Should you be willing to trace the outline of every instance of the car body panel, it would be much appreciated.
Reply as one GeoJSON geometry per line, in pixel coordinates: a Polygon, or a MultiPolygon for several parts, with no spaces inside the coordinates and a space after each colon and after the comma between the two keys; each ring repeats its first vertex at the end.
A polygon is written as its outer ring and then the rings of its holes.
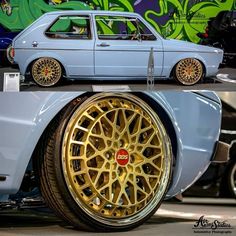
{"type": "Polygon", "coordinates": [[[181,59],[186,58],[195,58],[202,62],[204,66],[205,70],[205,75],[208,76],[212,76],[216,74],[218,70],[218,65],[222,62],[223,58],[223,51],[212,47],[197,45],[193,43],[181,41],[180,40],[166,39],[168,40],[163,40],[164,56],[164,61],[163,76],[169,76],[170,71],[181,59]]]}
{"type": "MultiPolygon", "coordinates": [[[[201,176],[210,163],[214,151],[215,145],[219,137],[221,118],[221,105],[217,97],[212,93],[197,94],[190,92],[164,92],[146,92],[146,95],[150,97],[155,103],[162,107],[164,112],[169,118],[175,130],[177,142],[177,152],[171,184],[167,197],[173,196],[183,191],[201,176]]],[[[82,92],[72,92],[68,93],[60,92],[48,92],[26,93],[23,92],[19,94],[9,93],[4,93],[0,94],[0,108],[1,112],[0,117],[0,163],[0,176],[6,176],[6,181],[0,181],[0,194],[16,193],[19,188],[27,166],[31,158],[33,152],[42,134],[50,122],[55,116],[64,106],[77,97],[83,94],[82,92]]],[[[158,108],[153,106],[154,111],[158,108]]]]}
{"type": "Polygon", "coordinates": [[[15,60],[19,65],[21,74],[25,75],[31,62],[41,57],[51,57],[59,60],[66,72],[66,77],[71,78],[100,78],[104,79],[113,77],[118,78],[145,78],[147,75],[147,67],[149,55],[152,47],[154,54],[154,78],[169,78],[171,72],[174,67],[181,59],[190,58],[196,58],[201,61],[206,69],[205,75],[210,76],[216,74],[223,57],[223,51],[219,49],[198,45],[184,41],[163,39],[141,16],[135,13],[98,11],[65,11],[63,12],[53,12],[45,14],[32,24],[16,37],[13,43],[15,50],[15,60]],[[142,22],[156,38],[156,40],[103,40],[98,38],[96,25],[95,16],[108,16],[115,17],[119,16],[132,17],[142,22]],[[75,15],[89,16],[91,21],[90,26],[92,34],[92,38],[87,40],[73,39],[60,39],[50,38],[45,35],[45,31],[61,16],[73,16],[75,15]],[[37,42],[37,47],[32,46],[33,42],[37,42]],[[102,43],[107,46],[101,47],[102,43]]]}

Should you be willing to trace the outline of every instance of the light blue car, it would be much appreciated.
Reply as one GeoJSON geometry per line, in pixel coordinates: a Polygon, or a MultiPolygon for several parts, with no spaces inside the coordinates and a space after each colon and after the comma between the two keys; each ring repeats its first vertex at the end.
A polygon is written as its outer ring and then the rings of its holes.
{"type": "Polygon", "coordinates": [[[0,93],[0,209],[11,205],[15,195],[21,188],[21,196],[30,196],[22,191],[33,189],[32,181],[25,181],[26,176],[37,180],[34,185],[39,186],[45,200],[52,209],[63,219],[72,225],[83,229],[95,231],[115,231],[131,229],[140,225],[155,213],[164,198],[170,198],[182,193],[198,179],[212,162],[227,161],[229,147],[218,141],[221,123],[221,104],[219,99],[214,93],[208,92],[166,92],[124,93],[100,93],[70,92],[0,93]]]}
{"type": "Polygon", "coordinates": [[[222,61],[224,52],[220,49],[195,44],[183,41],[164,39],[139,15],[135,13],[122,12],[92,11],[63,11],[61,12],[51,12],[44,15],[37,20],[22,32],[14,39],[13,44],[15,52],[15,62],[19,64],[21,74],[24,75],[30,73],[35,82],[41,86],[51,86],[56,84],[64,77],[72,79],[95,79],[99,80],[112,79],[122,80],[133,79],[143,79],[147,77],[147,71],[149,54],[152,47],[154,52],[154,77],[161,79],[175,78],[180,83],[186,85],[192,85],[207,76],[213,76],[217,73],[219,65],[222,61]]]}

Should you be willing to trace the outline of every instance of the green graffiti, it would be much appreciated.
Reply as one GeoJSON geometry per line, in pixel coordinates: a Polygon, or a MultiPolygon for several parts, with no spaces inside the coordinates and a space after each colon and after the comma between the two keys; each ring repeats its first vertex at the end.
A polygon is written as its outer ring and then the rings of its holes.
{"type": "Polygon", "coordinates": [[[82,10],[91,9],[88,5],[84,3],[79,1],[75,1],[61,2],[61,4],[55,4],[57,5],[51,4],[51,5],[47,3],[43,0],[11,0],[10,3],[12,11],[10,15],[8,15],[3,11],[0,12],[0,25],[2,25],[6,28],[11,30],[12,31],[18,31],[22,30],[37,19],[39,17],[45,13],[47,12],[61,10],[82,10]]]}
{"type": "MultiPolygon", "coordinates": [[[[93,9],[105,10],[110,11],[120,11],[133,12],[134,10],[132,5],[129,0],[92,0],[91,2],[90,0],[93,9]]],[[[107,18],[105,16],[104,20],[100,20],[96,22],[99,28],[99,32],[101,29],[101,32],[108,34],[113,34],[114,31],[116,27],[116,25],[108,25],[105,19],[107,18]]]]}
{"type": "MultiPolygon", "coordinates": [[[[158,0],[153,2],[153,9],[145,9],[143,16],[159,33],[166,37],[171,38],[186,40],[194,42],[198,42],[200,40],[196,34],[200,32],[204,32],[209,18],[214,17],[221,11],[227,10],[236,9],[236,0],[170,0],[158,0]],[[160,24],[159,18],[164,16],[168,16],[168,20],[164,24],[160,24]],[[160,10],[157,12],[153,10],[158,6],[160,10]]],[[[105,0],[91,0],[92,4],[93,4],[95,9],[128,11],[133,12],[134,8],[135,0],[115,0],[111,1],[105,0]]],[[[146,5],[150,6],[150,3],[145,3],[146,0],[143,0],[144,9],[146,5]]]]}
{"type": "Polygon", "coordinates": [[[160,7],[160,12],[156,12],[152,10],[147,10],[145,13],[145,18],[158,32],[167,37],[172,38],[188,40],[193,42],[197,42],[200,40],[197,36],[197,32],[203,32],[208,22],[209,18],[214,17],[221,11],[235,9],[235,0],[223,0],[201,1],[189,7],[189,0],[178,1],[176,0],[161,0],[157,1],[160,7]],[[157,22],[153,20],[153,16],[160,17],[167,14],[171,12],[172,9],[172,15],[168,21],[163,25],[158,24],[157,22]]]}
{"type": "Polygon", "coordinates": [[[92,9],[116,11],[123,11],[134,12],[137,4],[141,4],[142,11],[141,13],[146,20],[161,34],[166,37],[171,38],[186,40],[197,42],[200,40],[197,35],[198,32],[204,32],[209,18],[214,17],[221,11],[226,10],[236,9],[236,0],[157,0],[153,0],[151,3],[146,0],[89,0],[85,1],[67,0],[1,0],[0,20],[0,24],[13,31],[22,30],[43,14],[47,12],[59,10],[77,10],[92,9]],[[159,9],[158,11],[153,9],[159,9]]]}
{"type": "Polygon", "coordinates": [[[133,0],[129,1],[131,0],[90,0],[91,4],[97,9],[113,11],[124,11],[133,12],[134,10],[132,5],[134,1],[133,0]]]}

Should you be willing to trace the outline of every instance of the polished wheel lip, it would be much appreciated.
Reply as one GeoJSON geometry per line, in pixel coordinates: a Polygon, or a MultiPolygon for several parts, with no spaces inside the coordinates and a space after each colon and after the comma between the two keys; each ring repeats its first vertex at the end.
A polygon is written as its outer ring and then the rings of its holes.
{"type": "Polygon", "coordinates": [[[235,162],[230,175],[230,180],[231,188],[234,194],[234,197],[236,197],[236,164],[235,162]]]}
{"type": "MultiPolygon", "coordinates": [[[[163,139],[163,147],[165,151],[163,161],[165,168],[163,172],[163,176],[161,179],[159,190],[157,191],[162,193],[156,195],[148,204],[148,208],[146,207],[139,212],[133,215],[128,217],[118,218],[113,218],[103,217],[100,215],[95,215],[94,212],[87,208],[79,199],[72,187],[69,178],[66,168],[65,147],[64,149],[65,143],[63,142],[62,149],[62,164],[64,177],[70,192],[75,201],[89,216],[103,224],[119,227],[117,226],[125,226],[140,221],[153,211],[153,210],[158,204],[164,196],[168,185],[171,173],[172,153],[170,141],[168,136],[165,131],[165,129],[159,119],[159,118],[147,104],[137,97],[130,94],[118,94],[104,93],[102,94],[97,94],[89,98],[84,102],[80,106],[77,110],[83,110],[92,103],[97,100],[106,98],[113,97],[124,99],[140,104],[140,101],[142,101],[142,110],[145,106],[146,111],[154,120],[158,122],[158,127],[163,139]]],[[[70,131],[66,131],[71,128],[70,127],[73,122],[75,122],[76,117],[73,114],[68,123],[63,139],[65,142],[70,134],[70,131]]],[[[76,112],[73,113],[76,114],[76,112]]]]}
{"type": "MultiPolygon", "coordinates": [[[[60,63],[55,59],[54,58],[46,57],[45,57],[37,59],[33,64],[32,69],[32,76],[34,81],[39,85],[45,87],[49,87],[55,85],[61,79],[62,75],[62,71],[60,63]],[[38,72],[39,68],[39,66],[43,66],[46,68],[41,69],[40,74],[41,72],[41,77],[44,72],[41,70],[45,70],[44,71],[49,69],[49,71],[51,74],[51,76],[57,76],[51,79],[49,78],[47,79],[50,79],[50,82],[45,82],[44,80],[46,79],[40,79],[39,76],[40,76],[38,72]],[[39,65],[41,64],[45,64],[47,61],[48,65],[39,65]],[[56,71],[53,72],[53,66],[56,71]],[[56,72],[56,75],[53,75],[53,73],[55,74],[56,72]],[[42,81],[44,82],[41,82],[42,81]]],[[[47,74],[45,76],[49,77],[47,74]]]]}
{"type": "Polygon", "coordinates": [[[179,61],[176,67],[176,77],[179,82],[184,85],[193,85],[197,83],[203,76],[203,67],[200,61],[194,58],[188,58],[184,59],[181,59],[183,60],[179,61]],[[197,74],[195,78],[190,78],[194,73],[198,73],[197,74]],[[190,77],[187,79],[186,81],[186,77],[190,77]],[[188,79],[192,79],[190,80],[188,82],[188,79]]]}

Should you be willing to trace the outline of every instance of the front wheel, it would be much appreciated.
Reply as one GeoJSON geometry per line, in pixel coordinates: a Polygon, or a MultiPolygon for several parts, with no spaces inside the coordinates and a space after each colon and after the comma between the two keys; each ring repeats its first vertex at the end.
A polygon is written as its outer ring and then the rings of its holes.
{"type": "Polygon", "coordinates": [[[78,99],[70,103],[52,122],[41,146],[41,157],[39,167],[39,171],[42,193],[49,205],[65,220],[76,227],[93,231],[118,231],[131,229],[140,225],[153,215],[161,203],[166,192],[170,181],[172,161],[171,143],[166,131],[156,111],[138,97],[130,94],[96,94],[88,98],[78,99]]]}
{"type": "Polygon", "coordinates": [[[236,163],[235,161],[231,161],[233,162],[229,163],[222,178],[220,186],[220,196],[223,197],[231,197],[236,198],[236,163]]]}
{"type": "Polygon", "coordinates": [[[177,62],[179,63],[175,66],[174,73],[174,77],[180,84],[185,85],[193,85],[195,84],[203,78],[203,74],[204,74],[202,63],[198,60],[193,58],[187,58],[177,62]]]}
{"type": "Polygon", "coordinates": [[[43,87],[48,87],[56,85],[58,83],[62,76],[62,69],[60,63],[56,60],[52,58],[45,58],[47,57],[38,59],[34,62],[33,63],[31,73],[32,76],[34,81],[39,85],[43,87]]]}

